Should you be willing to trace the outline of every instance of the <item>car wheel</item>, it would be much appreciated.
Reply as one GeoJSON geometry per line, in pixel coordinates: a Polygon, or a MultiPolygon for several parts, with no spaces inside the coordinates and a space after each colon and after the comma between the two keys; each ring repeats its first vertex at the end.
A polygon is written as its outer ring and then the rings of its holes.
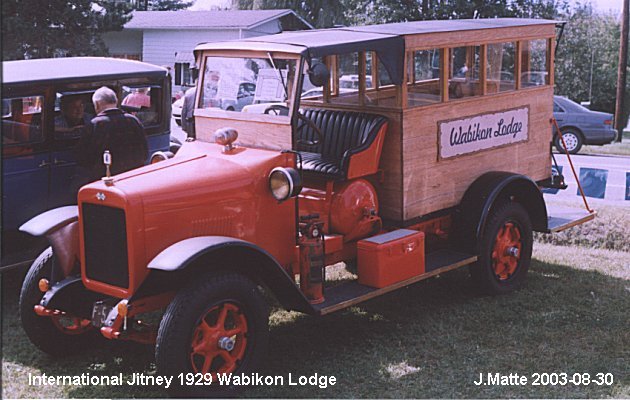
{"type": "Polygon", "coordinates": [[[54,256],[52,249],[49,247],[36,259],[30,268],[24,280],[20,294],[19,309],[22,326],[28,337],[33,344],[43,351],[54,356],[59,356],[77,353],[93,343],[98,337],[96,330],[92,326],[90,320],[79,318],[63,313],[51,316],[40,316],[35,313],[34,308],[39,303],[43,295],[39,288],[39,281],[43,278],[50,278],[54,256]]]}
{"type": "MultiPolygon", "coordinates": [[[[578,131],[571,129],[562,130],[562,137],[566,145],[567,149],[570,154],[574,154],[578,153],[581,148],[583,143],[582,135],[578,131]]],[[[555,141],[555,146],[559,152],[564,153],[565,151],[559,136],[556,136],[555,141]]]]}
{"type": "Polygon", "coordinates": [[[498,206],[490,214],[480,242],[479,255],[478,261],[471,266],[471,276],[480,289],[487,294],[501,294],[510,292],[519,288],[524,284],[531,259],[532,245],[533,238],[531,222],[528,213],[519,203],[509,202],[498,206]]]}
{"type": "Polygon", "coordinates": [[[250,374],[257,370],[265,356],[268,340],[268,309],[263,297],[256,285],[250,280],[242,275],[230,274],[208,274],[180,291],[166,310],[159,328],[156,346],[156,365],[160,374],[177,377],[180,373],[190,376],[212,376],[212,385],[202,386],[179,385],[172,388],[172,394],[177,396],[230,397],[237,393],[238,387],[217,384],[218,374],[250,374]]]}

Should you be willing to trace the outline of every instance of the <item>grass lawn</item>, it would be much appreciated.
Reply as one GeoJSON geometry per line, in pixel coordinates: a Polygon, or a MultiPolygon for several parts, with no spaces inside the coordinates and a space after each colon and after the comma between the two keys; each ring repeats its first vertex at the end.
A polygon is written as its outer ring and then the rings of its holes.
{"type": "MultiPolygon", "coordinates": [[[[334,375],[339,383],[325,389],[295,386],[255,387],[243,394],[249,397],[331,397],[335,398],[444,397],[514,397],[557,398],[630,397],[630,252],[627,247],[630,225],[627,208],[602,209],[591,230],[576,227],[556,241],[537,236],[528,284],[523,290],[505,296],[487,297],[478,295],[465,269],[450,272],[346,310],[318,319],[291,312],[277,311],[271,315],[270,349],[264,375],[334,375]],[[477,386],[472,383],[486,372],[516,373],[525,375],[531,383],[532,373],[613,373],[613,386],[574,386],[477,386]],[[611,230],[622,234],[605,237],[605,225],[611,221],[620,222],[611,230]]],[[[167,393],[156,387],[120,386],[111,387],[89,386],[28,386],[27,374],[76,375],[87,372],[93,375],[116,375],[122,372],[127,378],[134,372],[155,373],[152,348],[123,343],[109,342],[101,343],[88,353],[61,360],[52,359],[32,346],[21,329],[17,316],[17,297],[23,272],[14,271],[3,275],[2,309],[3,397],[71,397],[94,398],[127,397],[165,397],[167,393]]]]}

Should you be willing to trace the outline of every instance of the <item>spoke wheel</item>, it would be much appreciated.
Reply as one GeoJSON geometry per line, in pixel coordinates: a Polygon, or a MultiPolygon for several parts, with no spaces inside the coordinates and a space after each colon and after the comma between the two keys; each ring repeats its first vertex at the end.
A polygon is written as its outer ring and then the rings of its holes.
{"type": "Polygon", "coordinates": [[[233,373],[243,361],[247,344],[247,320],[238,305],[231,303],[225,303],[211,308],[200,320],[195,329],[192,336],[190,359],[193,371],[197,373],[233,373]]]}
{"type": "Polygon", "coordinates": [[[522,247],[520,230],[514,222],[506,222],[499,230],[497,234],[494,247],[492,253],[492,259],[493,267],[496,277],[500,280],[505,280],[510,278],[515,272],[518,266],[520,258],[520,254],[522,247]]]}
{"type": "Polygon", "coordinates": [[[493,207],[483,228],[483,234],[479,241],[479,252],[478,261],[470,267],[472,278],[480,289],[486,294],[501,294],[510,292],[519,288],[525,283],[526,277],[531,259],[533,237],[531,223],[528,212],[518,203],[509,201],[493,207]]]}
{"type": "Polygon", "coordinates": [[[209,385],[175,385],[168,389],[176,397],[234,397],[242,387],[216,384],[218,374],[250,374],[257,371],[265,357],[268,340],[268,310],[265,301],[256,284],[244,276],[236,273],[216,272],[199,275],[189,284],[181,289],[167,308],[160,324],[156,345],[156,364],[159,375],[174,376],[181,374],[211,374],[214,383],[209,385]]]}

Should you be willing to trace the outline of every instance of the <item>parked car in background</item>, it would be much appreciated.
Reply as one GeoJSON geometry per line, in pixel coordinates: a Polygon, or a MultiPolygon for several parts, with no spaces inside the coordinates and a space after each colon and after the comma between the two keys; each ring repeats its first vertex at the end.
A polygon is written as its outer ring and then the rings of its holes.
{"type": "MultiPolygon", "coordinates": [[[[554,107],[553,111],[554,117],[557,121],[569,153],[576,154],[584,144],[591,145],[602,145],[610,143],[616,139],[617,132],[613,127],[613,115],[608,113],[592,111],[576,103],[565,97],[558,96],[554,96],[554,107]]],[[[554,144],[559,151],[565,151],[560,142],[559,136],[555,135],[554,144]]]]}
{"type": "Polygon", "coordinates": [[[184,99],[184,97],[181,97],[172,104],[172,116],[178,126],[181,126],[182,111],[184,99]]]}
{"type": "MultiPolygon", "coordinates": [[[[3,62],[2,105],[2,237],[3,250],[21,248],[28,238],[16,231],[19,226],[34,216],[54,207],[76,204],[78,186],[83,183],[74,155],[75,147],[95,112],[91,99],[95,90],[102,86],[108,86],[117,93],[121,107],[134,115],[143,123],[149,146],[149,153],[169,150],[171,102],[169,72],[164,68],[136,61],[96,57],[80,57],[13,61],[3,62]]],[[[11,252],[2,251],[2,266],[19,260],[6,261],[11,252]]]]}

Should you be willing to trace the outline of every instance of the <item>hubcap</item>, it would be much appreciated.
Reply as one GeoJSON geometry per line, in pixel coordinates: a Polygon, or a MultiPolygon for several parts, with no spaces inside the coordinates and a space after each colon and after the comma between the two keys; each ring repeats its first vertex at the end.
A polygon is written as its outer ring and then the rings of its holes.
{"type": "Polygon", "coordinates": [[[491,256],[495,275],[500,280],[507,280],[513,275],[518,267],[520,259],[522,245],[521,238],[521,232],[514,222],[506,222],[499,230],[497,234],[491,256]]]}
{"type": "Polygon", "coordinates": [[[574,151],[578,144],[578,140],[577,136],[573,133],[564,133],[562,137],[566,146],[567,151],[574,151]]]}
{"type": "Polygon", "coordinates": [[[213,307],[200,319],[194,331],[191,343],[190,360],[192,368],[195,373],[230,373],[235,371],[242,362],[247,345],[247,321],[240,307],[232,303],[226,303],[213,307]]]}

